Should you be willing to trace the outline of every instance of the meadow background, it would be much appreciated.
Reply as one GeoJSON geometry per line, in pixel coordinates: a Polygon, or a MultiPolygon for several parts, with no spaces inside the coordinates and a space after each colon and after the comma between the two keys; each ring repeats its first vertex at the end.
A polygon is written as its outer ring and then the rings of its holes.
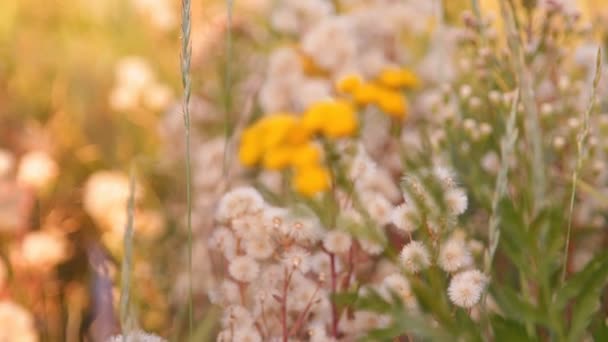
{"type": "MultiPolygon", "coordinates": [[[[288,191],[290,170],[279,173],[247,162],[240,135],[258,119],[274,112],[302,112],[333,91],[334,85],[353,73],[337,68],[349,58],[359,63],[351,70],[367,77],[387,65],[403,67],[415,75],[417,85],[404,92],[408,109],[383,117],[368,113],[357,135],[334,133],[344,144],[328,139],[321,142],[334,188],[361,194],[365,211],[393,247],[377,253],[362,241],[369,236],[352,227],[347,241],[359,239],[360,251],[378,274],[358,278],[356,288],[344,286],[342,297],[330,286],[325,296],[352,315],[353,336],[327,328],[327,340],[440,340],[457,336],[465,340],[602,340],[606,333],[606,270],[608,175],[608,77],[598,78],[597,66],[605,64],[608,44],[608,3],[601,0],[557,1],[504,0],[507,13],[515,13],[514,30],[524,43],[515,43],[498,1],[318,0],[318,9],[302,0],[193,0],[191,4],[191,95],[189,99],[192,212],[189,238],[182,71],[182,4],[176,0],[6,0],[0,2],[0,341],[104,341],[115,335],[141,330],[172,341],[212,341],[223,331],[225,340],[247,341],[227,327],[225,289],[218,289],[231,274],[225,264],[233,256],[212,244],[218,226],[232,227],[215,214],[225,194],[242,186],[254,186],[270,205],[300,208],[303,203],[324,226],[350,226],[341,218],[343,198],[299,196],[325,187],[307,178],[288,191]],[[447,239],[465,235],[471,260],[486,274],[491,300],[466,311],[445,293],[436,304],[424,289],[445,288],[452,274],[429,273],[410,281],[423,314],[413,318],[387,296],[366,298],[356,291],[395,271],[395,256],[413,234],[398,234],[394,220],[376,217],[398,206],[417,183],[400,182],[402,176],[436,163],[435,156],[447,163],[466,194],[464,207],[436,241],[433,234],[423,240],[430,246],[447,239]],[[330,50],[343,41],[339,35],[328,41],[301,38],[324,18],[366,11],[377,13],[356,32],[362,36],[383,19],[397,23],[380,36],[360,37],[364,48],[353,56],[330,50]],[[342,155],[355,160],[361,143],[382,172],[371,196],[340,178],[342,155]],[[391,325],[372,315],[356,318],[355,311],[375,312],[413,323],[391,325]],[[541,121],[535,132],[529,128],[530,110],[541,121]],[[562,278],[573,279],[580,270],[583,281],[568,283],[562,278]],[[584,292],[593,295],[577,312],[584,292]],[[193,307],[193,326],[189,325],[189,305],[193,307]],[[536,160],[535,145],[541,150],[541,161],[536,160]],[[392,7],[399,18],[387,18],[392,7]],[[536,193],[539,178],[546,186],[536,193]],[[553,15],[546,9],[561,4],[553,15]]],[[[271,328],[260,328],[247,339],[271,341],[271,328]]],[[[436,182],[424,171],[415,178],[424,185],[436,182]]],[[[306,332],[296,330],[290,339],[313,340],[306,332]]],[[[321,235],[324,246],[306,245],[310,250],[331,250],[321,235]]],[[[157,341],[141,333],[141,341],[157,341]]],[[[303,324],[295,314],[292,324],[303,324]]]]}

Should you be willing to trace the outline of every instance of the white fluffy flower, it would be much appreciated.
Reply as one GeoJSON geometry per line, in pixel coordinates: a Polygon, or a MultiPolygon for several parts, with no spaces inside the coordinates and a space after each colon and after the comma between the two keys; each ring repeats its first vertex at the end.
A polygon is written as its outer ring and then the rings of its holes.
{"type": "Polygon", "coordinates": [[[416,212],[409,204],[403,203],[393,209],[390,215],[390,220],[400,232],[406,233],[410,233],[416,230],[418,227],[416,223],[416,212]]]}
{"type": "Polygon", "coordinates": [[[237,237],[245,239],[249,239],[256,236],[265,235],[266,230],[261,213],[256,213],[254,214],[241,216],[233,219],[231,225],[231,226],[237,237]]]}
{"type": "Polygon", "coordinates": [[[252,258],[248,256],[236,256],[230,263],[228,270],[231,276],[236,280],[242,282],[250,282],[256,279],[259,273],[259,266],[256,261],[252,258]]]}
{"type": "Polygon", "coordinates": [[[308,251],[302,248],[298,247],[293,247],[286,251],[283,255],[282,259],[285,266],[296,269],[303,273],[307,273],[310,269],[310,255],[308,251]]]}
{"type": "Polygon", "coordinates": [[[438,179],[442,186],[446,189],[452,188],[456,186],[456,184],[455,180],[454,173],[451,169],[444,167],[440,166],[436,166],[433,170],[433,173],[437,179],[438,179]]]}
{"type": "Polygon", "coordinates": [[[279,234],[284,231],[289,223],[288,218],[288,212],[285,208],[273,207],[268,206],[264,208],[262,216],[264,224],[268,232],[279,234]]]}
{"type": "Polygon", "coordinates": [[[323,240],[323,245],[325,249],[331,253],[337,253],[335,254],[346,253],[350,249],[352,242],[351,236],[347,233],[342,231],[337,230],[333,230],[326,234],[323,240]]]}
{"type": "Polygon", "coordinates": [[[447,272],[452,273],[460,269],[470,266],[473,262],[471,255],[463,240],[455,238],[452,238],[441,245],[438,262],[441,268],[447,272]]]}
{"type": "Polygon", "coordinates": [[[241,298],[240,295],[240,291],[238,286],[235,282],[228,280],[224,280],[219,286],[213,289],[208,291],[208,296],[211,303],[221,305],[226,305],[230,304],[239,303],[241,298]]]}
{"type": "Polygon", "coordinates": [[[327,19],[320,23],[308,32],[302,39],[302,50],[313,59],[317,65],[327,70],[336,71],[349,61],[356,57],[357,51],[357,42],[354,36],[350,20],[346,17],[334,17],[336,18],[327,19]]]}
{"type": "Polygon", "coordinates": [[[112,337],[107,340],[107,342],[165,342],[166,340],[161,337],[157,335],[148,333],[140,330],[129,332],[123,335],[117,335],[112,337]]]}
{"type": "Polygon", "coordinates": [[[275,249],[274,243],[269,237],[265,236],[257,236],[245,241],[245,249],[248,255],[260,260],[269,258],[273,253],[275,249]]]}
{"type": "Polygon", "coordinates": [[[384,247],[380,243],[366,239],[359,239],[358,242],[362,249],[368,254],[373,255],[377,255],[381,254],[384,250],[384,247]]]}
{"type": "Polygon", "coordinates": [[[318,220],[314,218],[293,218],[289,220],[288,224],[283,225],[282,233],[286,236],[299,242],[306,242],[313,243],[317,241],[321,238],[323,231],[318,220]]]}
{"type": "Polygon", "coordinates": [[[59,173],[59,169],[57,164],[47,153],[40,151],[34,151],[26,154],[22,157],[17,174],[17,180],[21,183],[32,187],[38,190],[45,187],[55,180],[59,173]]]}
{"type": "MultiPolygon", "coordinates": [[[[322,275],[328,277],[331,273],[331,265],[330,258],[327,253],[321,252],[317,252],[309,257],[310,262],[311,270],[321,276],[322,275]]],[[[335,271],[339,273],[342,269],[342,264],[339,258],[335,258],[334,263],[335,271]]]]}
{"type": "Polygon", "coordinates": [[[330,2],[323,0],[309,0],[305,1],[297,0],[286,0],[280,2],[280,6],[272,12],[271,23],[274,29],[284,33],[294,34],[303,33],[322,19],[333,12],[333,8],[330,2]]]}
{"type": "Polygon", "coordinates": [[[383,196],[379,194],[373,194],[371,195],[364,196],[363,200],[366,204],[366,208],[371,218],[379,224],[382,225],[386,224],[390,222],[390,218],[393,207],[391,203],[383,196]]]}
{"type": "Polygon", "coordinates": [[[448,289],[448,295],[451,301],[456,305],[465,308],[470,308],[479,302],[482,293],[488,281],[488,278],[478,270],[467,270],[469,271],[464,271],[457,274],[451,279],[448,289]]]}
{"type": "Polygon", "coordinates": [[[264,207],[264,200],[257,190],[252,187],[239,187],[227,192],[221,199],[217,211],[216,216],[219,221],[224,222],[248,215],[258,214],[264,207]]]}
{"type": "Polygon", "coordinates": [[[230,230],[224,227],[220,227],[215,229],[209,239],[209,248],[216,250],[221,251],[226,258],[230,260],[232,258],[236,255],[236,240],[234,236],[230,230]]]}
{"type": "Polygon", "coordinates": [[[411,241],[403,247],[400,253],[400,260],[402,265],[408,272],[412,273],[416,273],[430,266],[431,262],[429,253],[426,247],[421,242],[415,241],[411,241]]]}
{"type": "Polygon", "coordinates": [[[366,152],[364,146],[359,146],[357,152],[350,165],[349,176],[351,180],[355,181],[369,174],[373,174],[376,169],[376,165],[366,152]]]}
{"type": "Polygon", "coordinates": [[[52,267],[63,261],[67,257],[68,251],[67,241],[61,236],[43,231],[35,231],[27,234],[23,240],[21,248],[23,258],[28,265],[43,268],[52,267]]]}
{"type": "Polygon", "coordinates": [[[447,207],[451,214],[455,215],[459,215],[465,212],[467,208],[468,204],[468,200],[465,191],[461,188],[454,188],[447,190],[444,196],[446,203],[447,207]]]}
{"type": "Polygon", "coordinates": [[[403,301],[407,307],[412,309],[417,307],[417,302],[413,292],[408,281],[405,277],[400,274],[392,274],[386,277],[385,277],[382,283],[384,291],[389,290],[400,296],[403,301]]]}
{"type": "Polygon", "coordinates": [[[262,342],[262,339],[258,331],[253,327],[238,327],[234,332],[234,337],[233,341],[248,342],[262,342]]]}
{"type": "Polygon", "coordinates": [[[225,309],[221,320],[221,324],[224,328],[233,327],[233,328],[240,327],[249,327],[253,325],[253,318],[250,312],[244,307],[240,305],[231,305],[225,309]]]}
{"type": "MultiPolygon", "coordinates": [[[[96,172],[87,179],[84,190],[83,199],[83,205],[85,210],[96,222],[104,228],[112,228],[116,218],[109,213],[118,213],[121,217],[125,215],[125,210],[129,195],[130,189],[128,176],[122,172],[105,170],[96,172]]],[[[140,186],[136,186],[135,193],[136,197],[140,197],[143,193],[140,186]]]]}

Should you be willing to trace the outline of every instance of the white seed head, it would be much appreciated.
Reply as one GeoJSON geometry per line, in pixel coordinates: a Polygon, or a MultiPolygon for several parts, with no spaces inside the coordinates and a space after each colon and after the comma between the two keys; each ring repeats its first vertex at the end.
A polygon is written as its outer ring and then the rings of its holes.
{"type": "Polygon", "coordinates": [[[400,261],[402,266],[410,273],[417,273],[422,270],[430,266],[431,262],[429,253],[426,247],[421,242],[415,241],[411,241],[403,247],[400,253],[400,261]]]}
{"type": "Polygon", "coordinates": [[[326,250],[332,253],[338,254],[345,253],[349,250],[352,244],[352,239],[349,233],[337,230],[333,230],[326,234],[323,240],[323,245],[326,250]]]}
{"type": "Polygon", "coordinates": [[[390,220],[400,232],[405,233],[410,233],[416,230],[418,227],[416,223],[416,212],[411,205],[404,203],[403,204],[396,206],[392,211],[390,215],[390,220]]]}
{"type": "Polygon", "coordinates": [[[264,207],[264,200],[257,190],[252,187],[239,187],[226,193],[220,200],[216,214],[216,218],[221,222],[225,222],[248,215],[258,214],[264,207]]]}
{"type": "Polygon", "coordinates": [[[228,270],[230,275],[236,280],[242,282],[250,282],[256,279],[259,273],[259,266],[256,261],[252,258],[248,256],[236,256],[230,263],[228,270]]]}
{"type": "Polygon", "coordinates": [[[469,267],[473,262],[471,255],[466,246],[464,241],[456,238],[452,238],[443,243],[440,250],[438,262],[441,268],[447,272],[452,273],[463,268],[469,267]]]}
{"type": "Polygon", "coordinates": [[[451,279],[448,289],[448,295],[451,301],[456,305],[465,308],[470,308],[479,302],[483,291],[488,281],[488,278],[478,270],[467,270],[469,271],[464,271],[457,274],[451,279]]]}
{"type": "Polygon", "coordinates": [[[456,215],[460,215],[466,211],[468,205],[468,201],[467,196],[465,192],[462,188],[454,188],[446,191],[444,196],[446,203],[447,207],[451,214],[456,215]]]}

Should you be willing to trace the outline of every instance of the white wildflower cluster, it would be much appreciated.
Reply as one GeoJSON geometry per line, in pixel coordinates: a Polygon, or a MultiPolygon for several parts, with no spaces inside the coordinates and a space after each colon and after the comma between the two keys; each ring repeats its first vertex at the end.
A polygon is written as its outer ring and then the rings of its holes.
{"type": "Polygon", "coordinates": [[[143,331],[138,330],[136,331],[129,332],[125,334],[113,336],[105,342],[165,342],[166,340],[154,334],[147,333],[143,331]]]}
{"type": "MultiPolygon", "coordinates": [[[[374,313],[356,311],[354,317],[350,317],[344,312],[339,313],[333,310],[330,293],[346,290],[360,268],[356,260],[367,260],[383,251],[383,247],[374,241],[357,240],[348,232],[337,227],[330,229],[323,227],[319,219],[312,214],[303,214],[298,210],[291,210],[273,206],[266,202],[257,190],[250,187],[238,187],[226,193],[219,202],[216,213],[217,226],[209,240],[209,247],[216,257],[221,257],[224,276],[209,293],[210,301],[224,307],[223,329],[217,340],[262,341],[280,339],[285,333],[294,338],[308,338],[312,341],[334,341],[338,334],[355,337],[371,329],[387,325],[387,318],[374,313]],[[340,320],[336,323],[334,331],[333,319],[340,320]]],[[[412,301],[406,286],[402,286],[401,293],[412,301]]]]}
{"type": "Polygon", "coordinates": [[[280,1],[272,12],[271,18],[272,26],[279,32],[293,36],[299,42],[299,47],[282,47],[271,53],[265,81],[259,93],[260,103],[265,112],[292,111],[301,111],[313,102],[331,97],[333,91],[332,82],[338,80],[348,74],[358,74],[365,78],[375,77],[387,66],[402,64],[407,56],[399,41],[400,34],[409,29],[425,27],[432,13],[432,7],[418,5],[413,1],[403,4],[395,2],[370,2],[363,6],[349,6],[338,14],[334,14],[335,10],[331,1],[319,0],[300,1],[296,0],[280,1]]]}
{"type": "Polygon", "coordinates": [[[144,108],[154,111],[166,109],[173,97],[170,87],[162,83],[157,80],[148,61],[141,57],[137,56],[126,56],[118,62],[116,67],[115,84],[111,90],[109,96],[109,105],[113,110],[123,112],[129,112],[144,108]]]}
{"type": "MultiPolygon", "coordinates": [[[[19,183],[32,188],[35,190],[43,190],[52,184],[59,175],[59,167],[56,161],[47,153],[43,151],[31,151],[22,156],[17,169],[17,180],[19,183]]],[[[12,161],[9,156],[5,157],[4,166],[7,174],[11,167],[12,161]]]]}

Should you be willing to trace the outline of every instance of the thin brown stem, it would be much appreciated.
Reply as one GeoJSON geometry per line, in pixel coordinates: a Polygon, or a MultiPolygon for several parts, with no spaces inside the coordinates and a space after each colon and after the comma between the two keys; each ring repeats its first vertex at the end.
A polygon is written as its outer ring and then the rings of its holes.
{"type": "MultiPolygon", "coordinates": [[[[335,256],[333,253],[329,253],[330,258],[331,276],[331,290],[332,296],[336,294],[337,286],[337,275],[335,263],[335,256]]],[[[332,314],[332,318],[331,333],[333,338],[338,338],[338,313],[337,306],[333,300],[331,306],[332,314]]]]}

